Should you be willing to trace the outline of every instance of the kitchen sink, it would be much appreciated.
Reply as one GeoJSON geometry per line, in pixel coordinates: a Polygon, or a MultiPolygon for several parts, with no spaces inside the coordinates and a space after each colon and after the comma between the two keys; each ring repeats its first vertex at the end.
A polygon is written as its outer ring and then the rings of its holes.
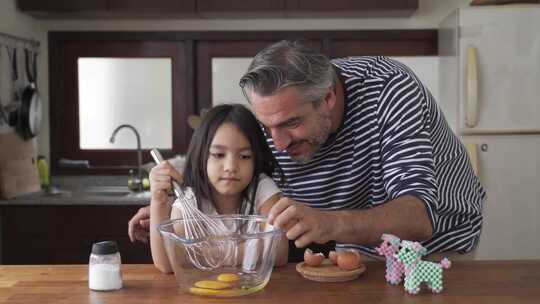
{"type": "Polygon", "coordinates": [[[126,186],[92,186],[84,189],[83,192],[88,195],[95,196],[126,196],[130,195],[134,193],[126,186]]]}
{"type": "Polygon", "coordinates": [[[145,199],[150,199],[150,191],[136,192],[132,191],[126,186],[90,186],[83,189],[82,192],[83,195],[95,197],[113,197],[124,198],[145,199]]]}

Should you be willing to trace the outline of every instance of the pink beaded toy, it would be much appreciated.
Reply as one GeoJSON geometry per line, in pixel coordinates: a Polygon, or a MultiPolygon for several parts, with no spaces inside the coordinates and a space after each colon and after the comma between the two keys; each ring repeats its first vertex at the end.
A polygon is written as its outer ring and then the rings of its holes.
{"type": "Polygon", "coordinates": [[[426,261],[422,261],[421,257],[425,255],[427,251],[419,242],[403,241],[401,243],[401,248],[396,256],[397,260],[403,263],[405,267],[405,282],[404,286],[406,291],[412,294],[417,294],[420,290],[420,284],[425,282],[431,291],[437,293],[443,290],[443,268],[446,269],[450,268],[451,262],[445,258],[439,263],[426,261]]]}
{"type": "Polygon", "coordinates": [[[385,278],[388,283],[393,284],[399,284],[405,271],[404,265],[396,259],[395,254],[399,252],[400,239],[396,236],[389,234],[383,234],[380,238],[384,241],[380,246],[375,248],[378,254],[383,255],[386,259],[386,273],[385,278]]]}

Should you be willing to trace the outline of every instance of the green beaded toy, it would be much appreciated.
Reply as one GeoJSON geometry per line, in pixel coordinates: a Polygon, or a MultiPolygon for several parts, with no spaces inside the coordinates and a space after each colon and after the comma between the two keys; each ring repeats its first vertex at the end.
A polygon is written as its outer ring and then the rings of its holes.
{"type": "Polygon", "coordinates": [[[443,269],[447,269],[451,267],[451,263],[446,257],[439,263],[420,260],[423,256],[428,252],[419,242],[403,241],[401,243],[401,248],[396,255],[396,259],[403,263],[405,267],[405,280],[404,286],[406,291],[411,294],[417,294],[420,290],[420,285],[425,282],[430,290],[435,293],[441,292],[443,288],[443,269]]]}

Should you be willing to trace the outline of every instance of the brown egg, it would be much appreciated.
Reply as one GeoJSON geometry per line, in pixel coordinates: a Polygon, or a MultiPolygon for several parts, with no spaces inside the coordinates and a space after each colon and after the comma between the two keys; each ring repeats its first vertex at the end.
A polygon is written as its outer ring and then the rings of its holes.
{"type": "Polygon", "coordinates": [[[356,269],[360,267],[362,263],[361,257],[359,253],[356,251],[350,250],[346,250],[348,251],[342,251],[338,252],[337,261],[337,263],[338,267],[342,269],[347,271],[356,269]]]}
{"type": "Polygon", "coordinates": [[[331,262],[335,265],[337,265],[337,259],[338,253],[335,251],[330,251],[329,254],[329,258],[331,262]]]}
{"type": "Polygon", "coordinates": [[[309,248],[305,250],[304,255],[304,260],[307,265],[314,267],[319,266],[323,261],[325,257],[324,256],[322,253],[314,253],[309,248]]]}

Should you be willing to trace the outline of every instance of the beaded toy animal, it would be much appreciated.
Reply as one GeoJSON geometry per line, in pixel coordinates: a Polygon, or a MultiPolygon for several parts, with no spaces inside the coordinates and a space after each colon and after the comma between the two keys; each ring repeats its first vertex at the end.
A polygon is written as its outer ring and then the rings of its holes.
{"type": "Polygon", "coordinates": [[[384,241],[380,246],[375,248],[378,254],[384,256],[386,259],[386,273],[385,278],[388,283],[396,285],[400,283],[405,270],[403,263],[396,259],[395,254],[398,253],[401,240],[396,236],[389,234],[383,234],[380,238],[384,241]]]}
{"type": "Polygon", "coordinates": [[[445,258],[439,263],[426,261],[422,261],[421,257],[425,255],[427,251],[419,242],[403,241],[401,243],[401,248],[395,257],[405,265],[405,282],[404,286],[406,291],[412,294],[417,294],[420,290],[420,284],[425,282],[431,291],[437,293],[443,290],[443,268],[445,269],[450,268],[451,262],[445,258]]]}

